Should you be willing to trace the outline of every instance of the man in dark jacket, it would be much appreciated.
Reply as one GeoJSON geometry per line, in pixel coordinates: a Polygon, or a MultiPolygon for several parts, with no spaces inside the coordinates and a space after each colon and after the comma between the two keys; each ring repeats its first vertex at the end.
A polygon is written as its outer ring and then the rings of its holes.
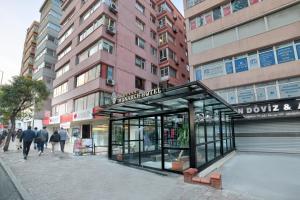
{"type": "Polygon", "coordinates": [[[33,140],[36,136],[35,132],[31,130],[31,126],[28,126],[28,129],[22,133],[20,140],[21,143],[23,139],[23,155],[25,160],[26,160],[30,149],[31,144],[33,140]]]}

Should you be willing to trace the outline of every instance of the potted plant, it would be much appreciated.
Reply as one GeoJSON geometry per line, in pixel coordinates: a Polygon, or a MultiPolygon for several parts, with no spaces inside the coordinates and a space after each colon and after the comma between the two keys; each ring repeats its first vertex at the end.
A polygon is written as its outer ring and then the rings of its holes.
{"type": "MultiPolygon", "coordinates": [[[[182,148],[182,147],[186,147],[189,146],[189,125],[186,123],[184,123],[178,130],[177,144],[182,148]]],[[[181,171],[183,170],[183,166],[186,161],[188,161],[188,158],[185,158],[182,156],[184,152],[184,150],[181,150],[178,156],[172,163],[172,169],[177,171],[181,171]]]]}

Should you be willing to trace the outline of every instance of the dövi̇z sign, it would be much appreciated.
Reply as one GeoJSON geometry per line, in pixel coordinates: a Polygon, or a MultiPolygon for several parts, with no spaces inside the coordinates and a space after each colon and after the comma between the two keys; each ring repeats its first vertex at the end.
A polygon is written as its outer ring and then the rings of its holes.
{"type": "Polygon", "coordinates": [[[245,115],[257,114],[270,113],[275,113],[295,111],[299,111],[299,115],[300,113],[300,100],[295,100],[289,100],[275,103],[255,104],[243,106],[235,106],[235,110],[239,113],[245,115]]]}

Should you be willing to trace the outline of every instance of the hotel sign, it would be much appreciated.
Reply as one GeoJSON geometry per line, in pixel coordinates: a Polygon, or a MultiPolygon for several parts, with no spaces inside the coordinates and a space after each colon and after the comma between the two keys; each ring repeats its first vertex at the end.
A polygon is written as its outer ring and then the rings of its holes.
{"type": "Polygon", "coordinates": [[[274,102],[268,102],[256,104],[240,105],[234,106],[236,111],[241,114],[245,116],[247,118],[258,118],[273,117],[292,116],[296,115],[300,115],[300,100],[294,99],[291,100],[289,100],[274,102]]]}
{"type": "Polygon", "coordinates": [[[135,91],[130,93],[128,93],[122,96],[118,97],[114,94],[112,96],[112,102],[113,104],[124,103],[126,102],[135,100],[140,99],[146,97],[152,96],[158,94],[160,94],[162,92],[160,88],[156,88],[149,91],[143,92],[139,91],[135,91]]]}

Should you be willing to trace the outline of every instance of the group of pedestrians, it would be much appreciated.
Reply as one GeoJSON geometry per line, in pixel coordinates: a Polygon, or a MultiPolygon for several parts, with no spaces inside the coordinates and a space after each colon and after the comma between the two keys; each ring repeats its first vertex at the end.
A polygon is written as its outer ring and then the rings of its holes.
{"type": "MultiPolygon", "coordinates": [[[[36,150],[36,147],[39,153],[39,157],[44,151],[44,147],[45,145],[47,149],[47,145],[49,137],[48,130],[47,132],[46,127],[43,127],[43,129],[38,131],[37,127],[33,130],[32,131],[31,126],[28,126],[27,130],[22,132],[21,130],[21,132],[19,141],[22,142],[23,140],[23,155],[25,160],[27,159],[32,142],[34,141],[34,146],[36,150]]],[[[68,135],[67,131],[62,128],[58,131],[54,131],[53,135],[51,136],[49,141],[52,145],[52,152],[54,152],[56,144],[60,142],[61,150],[63,153],[66,140],[68,139],[68,135]]],[[[17,136],[18,138],[18,133],[17,136]]]]}

